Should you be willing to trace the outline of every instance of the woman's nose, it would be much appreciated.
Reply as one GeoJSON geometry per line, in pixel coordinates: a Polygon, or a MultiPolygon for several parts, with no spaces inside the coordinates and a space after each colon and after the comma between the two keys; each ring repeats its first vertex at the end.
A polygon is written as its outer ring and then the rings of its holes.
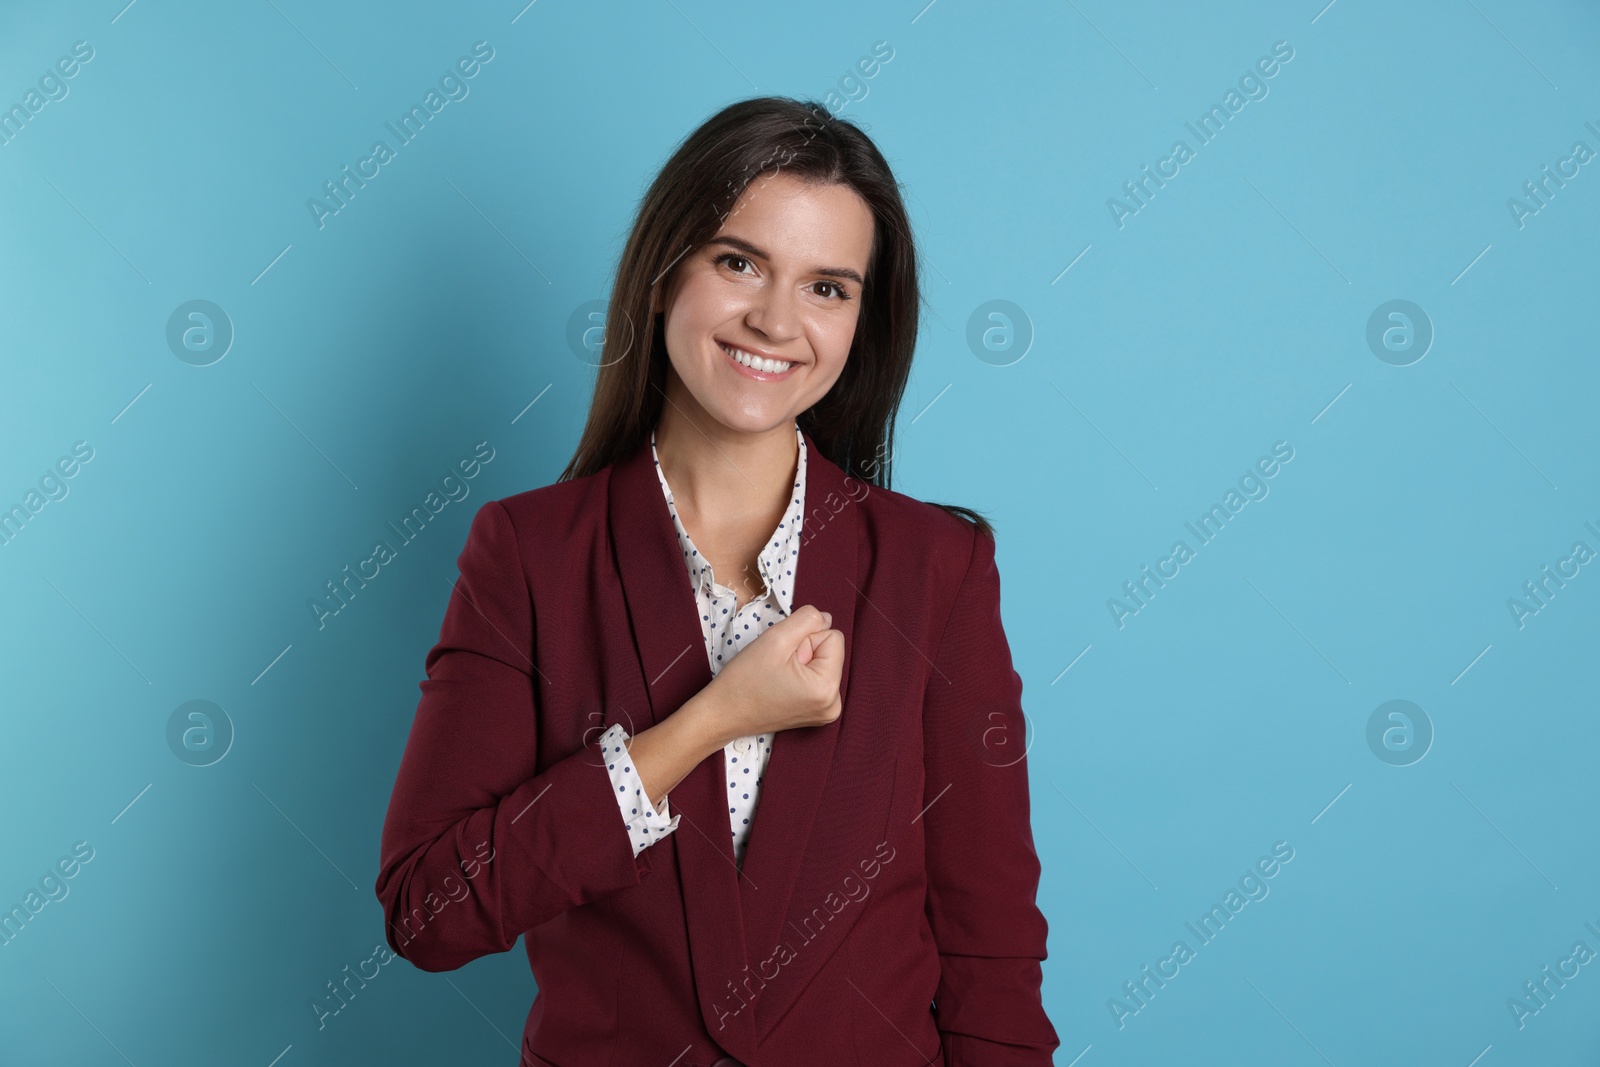
{"type": "Polygon", "coordinates": [[[772,342],[778,344],[790,339],[798,333],[798,312],[791,294],[778,287],[769,287],[757,299],[746,315],[747,325],[762,334],[772,342]]]}

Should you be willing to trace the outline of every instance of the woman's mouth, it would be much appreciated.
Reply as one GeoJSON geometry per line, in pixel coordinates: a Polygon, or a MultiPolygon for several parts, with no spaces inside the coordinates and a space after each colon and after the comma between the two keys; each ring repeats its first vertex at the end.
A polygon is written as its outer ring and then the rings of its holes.
{"type": "Polygon", "coordinates": [[[718,341],[717,343],[737,370],[749,377],[762,381],[772,381],[784,379],[798,364],[794,362],[776,361],[753,355],[737,348],[718,341]]]}

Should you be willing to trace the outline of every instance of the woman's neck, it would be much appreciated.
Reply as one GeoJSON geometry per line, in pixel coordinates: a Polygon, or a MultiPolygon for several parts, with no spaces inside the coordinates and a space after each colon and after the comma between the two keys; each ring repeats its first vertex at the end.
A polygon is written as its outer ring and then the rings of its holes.
{"type": "Polygon", "coordinates": [[[732,430],[699,410],[691,413],[678,404],[666,403],[655,430],[656,452],[680,513],[687,523],[692,516],[703,526],[761,524],[770,519],[757,535],[762,538],[781,517],[790,500],[798,462],[798,442],[793,421],[758,434],[732,430]]]}

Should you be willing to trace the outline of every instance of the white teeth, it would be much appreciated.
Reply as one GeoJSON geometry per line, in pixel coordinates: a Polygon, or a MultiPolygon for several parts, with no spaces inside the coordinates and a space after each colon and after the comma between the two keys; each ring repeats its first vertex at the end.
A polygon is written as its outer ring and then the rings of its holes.
{"type": "Polygon", "coordinates": [[[771,360],[755,356],[719,342],[719,347],[729,354],[731,358],[743,365],[764,373],[780,373],[790,368],[793,364],[789,362],[771,360]]]}

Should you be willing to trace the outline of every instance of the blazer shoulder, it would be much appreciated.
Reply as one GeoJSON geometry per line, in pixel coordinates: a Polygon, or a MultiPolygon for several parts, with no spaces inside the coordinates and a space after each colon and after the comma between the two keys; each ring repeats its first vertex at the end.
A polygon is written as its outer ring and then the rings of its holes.
{"type": "Polygon", "coordinates": [[[881,537],[894,539],[887,543],[898,545],[918,545],[946,566],[955,568],[957,578],[964,574],[980,540],[993,541],[992,527],[977,513],[962,507],[925,501],[897,491],[873,486],[867,494],[869,523],[881,537]]]}
{"type": "Polygon", "coordinates": [[[558,482],[487,501],[479,507],[480,512],[496,504],[506,512],[520,544],[559,545],[572,542],[584,532],[604,523],[609,472],[608,468],[584,477],[558,482]]]}

